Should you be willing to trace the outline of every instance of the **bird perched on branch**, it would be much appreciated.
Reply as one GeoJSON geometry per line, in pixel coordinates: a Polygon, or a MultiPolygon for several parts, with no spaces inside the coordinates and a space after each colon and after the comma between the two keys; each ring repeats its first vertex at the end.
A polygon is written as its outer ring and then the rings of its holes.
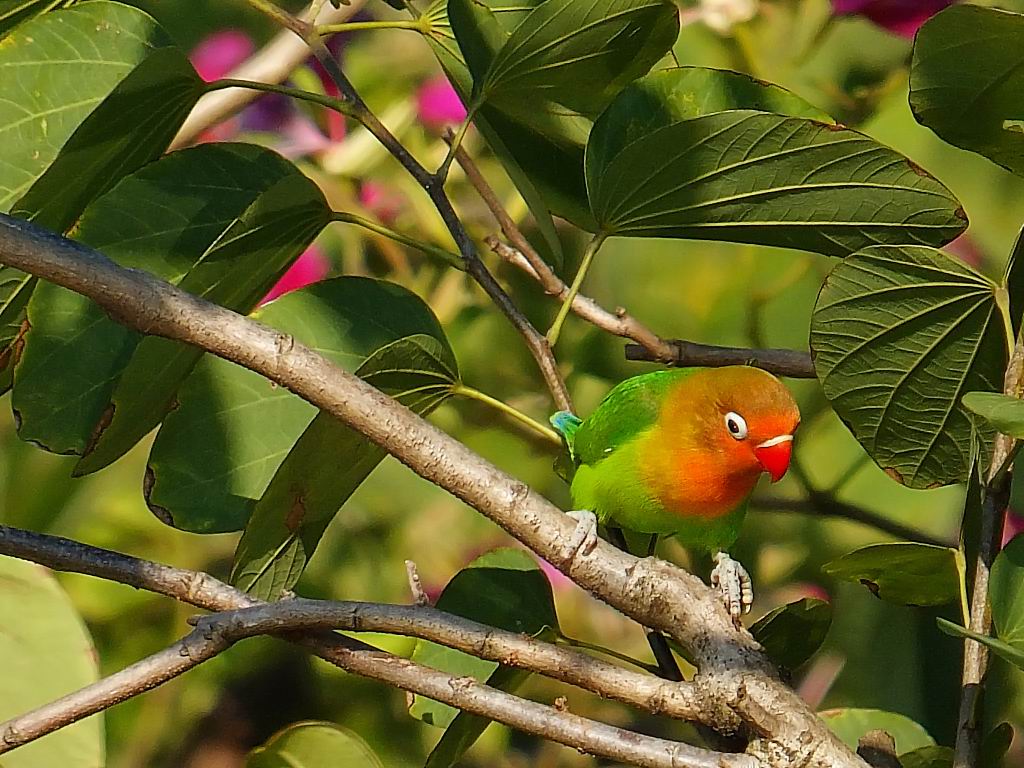
{"type": "Polygon", "coordinates": [[[794,433],[800,421],[799,409],[787,388],[771,374],[753,367],[735,366],[712,369],[668,369],[632,377],[613,388],[593,413],[583,421],[567,411],[554,414],[550,422],[563,437],[573,466],[571,491],[577,527],[570,543],[571,554],[590,551],[596,543],[598,522],[622,540],[620,528],[652,535],[652,549],[658,535],[676,535],[682,543],[712,551],[716,563],[711,582],[722,590],[726,605],[735,622],[751,606],[753,595],[749,574],[724,551],[736,540],[750,496],[762,472],[778,482],[789,468],[794,433]]]}

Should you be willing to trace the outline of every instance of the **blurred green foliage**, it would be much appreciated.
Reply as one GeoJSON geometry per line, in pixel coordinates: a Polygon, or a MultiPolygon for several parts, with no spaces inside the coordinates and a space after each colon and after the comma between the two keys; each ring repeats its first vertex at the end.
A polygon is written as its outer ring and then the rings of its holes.
{"type": "MultiPolygon", "coordinates": [[[[698,22],[684,25],[674,52],[680,63],[731,68],[783,85],[843,122],[898,150],[939,178],[965,205],[972,226],[951,250],[997,280],[1024,215],[1024,182],[979,156],[951,147],[914,121],[907,103],[910,43],[858,18],[832,18],[826,0],[761,2],[759,14],[724,37],[698,22]]],[[[852,549],[888,539],[878,531],[841,519],[773,510],[772,498],[800,498],[800,482],[792,476],[759,495],[734,554],[749,567],[759,588],[754,617],[805,596],[830,598],[834,620],[821,651],[794,675],[794,684],[814,706],[878,708],[912,717],[940,744],[953,743],[961,643],[936,629],[935,616],[958,620],[956,606],[924,610],[881,602],[860,586],[829,578],[820,567],[852,549]]],[[[421,764],[441,732],[407,715],[404,693],[344,673],[277,641],[255,638],[159,689],[113,708],[105,715],[109,768],[241,767],[248,751],[287,724],[307,718],[341,723],[366,741],[387,768],[421,764]]],[[[710,343],[806,347],[810,314],[821,280],[834,263],[825,257],[771,248],[706,242],[620,239],[608,242],[588,277],[585,292],[607,307],[623,306],[662,335],[710,343]]],[[[482,551],[516,544],[485,518],[387,458],[332,522],[295,590],[309,597],[408,602],[404,559],[415,559],[428,590],[436,590],[482,551]]],[[[146,507],[141,490],[149,439],[101,473],[71,480],[75,458],[50,455],[17,440],[8,410],[0,428],[0,521],[228,578],[238,534],[198,535],[167,528],[146,507]]],[[[318,239],[335,272],[384,277],[407,286],[426,300],[444,325],[466,383],[543,420],[552,408],[532,360],[514,330],[464,275],[385,240],[336,225],[318,239]]],[[[875,466],[827,407],[816,382],[791,382],[805,416],[796,444],[797,461],[818,489],[842,481],[837,496],[952,542],[963,506],[963,488],[916,491],[896,485],[875,466]]],[[[387,115],[405,144],[430,166],[439,163],[446,149],[436,134],[415,121],[415,86],[437,73],[436,62],[424,41],[404,31],[384,31],[348,36],[342,53],[346,70],[372,106],[387,115]]],[[[87,577],[59,576],[92,633],[102,673],[111,673],[180,637],[192,610],[163,598],[87,577]]],[[[337,208],[359,210],[359,186],[372,180],[397,199],[392,226],[449,247],[451,242],[425,196],[385,153],[351,128],[345,140],[300,164],[337,208]]],[[[564,507],[568,489],[552,471],[550,448],[473,400],[447,401],[431,417],[436,424],[564,507]]],[[[558,349],[579,411],[589,413],[612,384],[649,366],[624,361],[622,342],[570,317],[558,349]]],[[[275,30],[243,4],[192,0],[139,0],[186,50],[219,28],[240,28],[262,43],[275,30]]],[[[564,633],[647,659],[641,629],[556,575],[553,590],[564,633]]],[[[492,725],[462,763],[467,766],[554,768],[597,765],[594,759],[492,725]]],[[[533,676],[522,691],[545,701],[566,694],[574,712],[671,738],[693,736],[688,726],[653,718],[533,676]]],[[[1024,725],[1021,674],[997,659],[985,716],[992,727],[1002,720],[1024,725]]],[[[540,328],[550,321],[558,307],[524,276],[492,261],[518,303],[540,328]]],[[[474,236],[496,229],[462,177],[454,171],[450,191],[474,236]]],[[[526,210],[495,160],[484,159],[483,170],[514,213],[526,210]]],[[[380,636],[371,640],[396,653],[411,654],[412,640],[380,636]]],[[[577,234],[563,230],[567,257],[578,258],[577,234]]],[[[661,554],[686,563],[686,552],[666,541],[661,554]]],[[[471,132],[467,146],[478,156],[482,145],[471,132]]],[[[1020,745],[1005,764],[1024,759],[1020,745]]],[[[392,13],[374,4],[372,14],[392,13]]]]}

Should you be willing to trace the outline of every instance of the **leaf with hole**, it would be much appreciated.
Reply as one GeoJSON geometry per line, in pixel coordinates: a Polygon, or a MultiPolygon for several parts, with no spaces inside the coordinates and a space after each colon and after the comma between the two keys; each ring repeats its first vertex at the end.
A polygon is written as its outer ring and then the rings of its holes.
{"type": "Polygon", "coordinates": [[[934,746],[935,742],[925,728],[913,720],[901,714],[875,709],[849,707],[832,709],[819,712],[819,715],[837,736],[852,749],[856,749],[859,739],[870,730],[884,730],[894,738],[897,754],[902,754],[926,747],[934,746]]]}
{"type": "Polygon", "coordinates": [[[383,768],[382,762],[362,739],[352,731],[328,722],[309,721],[292,724],[274,734],[266,743],[250,752],[245,763],[245,768],[335,768],[339,766],[349,766],[363,768],[383,768]]]}
{"type": "MultiPolygon", "coordinates": [[[[335,514],[387,453],[359,433],[321,411],[296,441],[254,508],[236,550],[230,581],[259,599],[277,600],[295,584],[335,514]]],[[[438,324],[424,323],[423,333],[402,337],[373,351],[354,373],[421,415],[426,415],[446,399],[459,380],[454,356],[438,324]]]]}
{"type": "MultiPolygon", "coordinates": [[[[88,207],[73,235],[125,267],[143,269],[196,294],[241,312],[248,312],[311,241],[330,216],[319,188],[287,161],[272,151],[246,144],[208,144],[168,155],[128,176],[88,207]]],[[[119,457],[152,429],[172,406],[175,392],[202,353],[195,347],[154,337],[145,338],[117,323],[89,299],[51,284],[40,284],[28,304],[29,329],[24,338],[24,348],[15,370],[13,404],[21,419],[19,435],[56,452],[85,456],[75,471],[80,474],[98,469],[119,457]]]]}
{"type": "Polygon", "coordinates": [[[910,105],[917,120],[951,144],[980,154],[1020,175],[1024,175],[1024,136],[1019,127],[1024,115],[1024,14],[973,5],[954,5],[933,16],[918,30],[915,40],[910,80],[910,105]]]}
{"type": "MultiPolygon", "coordinates": [[[[877,243],[945,244],[961,233],[967,222],[960,204],[942,184],[898,153],[853,130],[828,123],[749,110],[733,110],[686,119],[650,130],[621,148],[608,140],[588,145],[586,160],[587,188],[592,212],[602,231],[610,235],[707,239],[786,247],[841,257],[877,243]]],[[[601,135],[600,123],[616,113],[614,104],[595,126],[594,134],[601,135]]]]}
{"type": "MultiPolygon", "coordinates": [[[[0,556],[0,611],[4,617],[4,627],[0,635],[0,653],[6,661],[0,680],[0,721],[23,714],[98,681],[98,672],[95,650],[85,625],[67,596],[51,573],[40,565],[0,556]]],[[[25,745],[3,756],[3,768],[95,768],[104,762],[104,731],[102,714],[73,724],[25,745]]]]}
{"type": "MultiPolygon", "coordinates": [[[[558,625],[550,584],[534,559],[526,552],[516,549],[497,549],[478,558],[454,576],[437,600],[436,608],[508,631],[553,639],[558,625]]],[[[432,768],[451,764],[468,748],[488,724],[484,719],[461,714],[449,706],[416,695],[409,711],[413,716],[435,726],[449,728],[452,734],[443,736],[432,768]]],[[[502,684],[503,690],[514,691],[527,677],[518,670],[505,670],[495,662],[486,661],[427,641],[419,640],[412,656],[414,661],[442,670],[457,677],[469,676],[479,680],[502,684]]]]}
{"type": "Polygon", "coordinates": [[[822,566],[824,572],[840,580],[864,585],[877,597],[887,601],[905,605],[924,606],[942,605],[959,600],[962,567],[959,552],[951,548],[909,542],[876,544],[852,551],[822,566]]]}
{"type": "Polygon", "coordinates": [[[98,0],[38,16],[20,25],[4,38],[0,51],[0,71],[4,71],[4,99],[0,101],[0,134],[3,138],[4,163],[0,164],[0,211],[8,211],[52,164],[67,141],[92,111],[157,48],[169,46],[170,40],[149,15],[128,5],[98,0]]]}
{"type": "Polygon", "coordinates": [[[832,622],[832,608],[828,602],[810,598],[805,598],[773,610],[758,620],[751,628],[751,634],[762,646],[775,663],[793,671],[812,657],[824,641],[832,622]]]}
{"type": "Polygon", "coordinates": [[[973,421],[960,399],[971,390],[1000,390],[1007,357],[1007,334],[996,299],[997,285],[963,263],[934,249],[915,246],[878,246],[857,253],[840,262],[827,277],[817,299],[811,320],[810,345],[816,373],[831,406],[871,457],[894,480],[914,488],[927,488],[965,481],[970,467],[973,421]]]}
{"type": "MultiPolygon", "coordinates": [[[[150,454],[147,479],[147,500],[154,512],[169,524],[182,529],[206,533],[242,529],[291,450],[300,451],[285,472],[290,476],[299,475],[297,461],[307,448],[294,446],[316,417],[318,409],[260,375],[219,358],[205,356],[177,393],[177,407],[165,417],[150,454]]],[[[410,392],[410,405],[425,408],[442,395],[442,380],[456,380],[458,368],[437,319],[423,301],[403,287],[384,281],[359,277],[337,277],[286,294],[253,313],[254,319],[288,334],[351,373],[366,364],[367,380],[376,386],[412,389],[423,386],[423,396],[418,402],[410,392]],[[380,350],[404,338],[411,341],[377,357],[380,367],[366,361],[380,350]]],[[[262,548],[289,523],[288,510],[271,505],[268,497],[263,534],[249,533],[237,556],[255,564],[270,553],[262,548]]],[[[310,484],[316,479],[344,485],[343,460],[337,455],[323,453],[307,468],[310,484]]],[[[311,523],[296,511],[291,523],[308,523],[313,530],[324,522],[311,523]]],[[[320,497],[323,503],[339,493],[336,487],[320,497]]],[[[283,484],[275,492],[276,499],[285,497],[283,484]]],[[[287,552],[275,568],[286,568],[287,552]]],[[[324,439],[341,440],[328,429],[324,439]]],[[[311,434],[308,446],[317,444],[311,434]]]]}

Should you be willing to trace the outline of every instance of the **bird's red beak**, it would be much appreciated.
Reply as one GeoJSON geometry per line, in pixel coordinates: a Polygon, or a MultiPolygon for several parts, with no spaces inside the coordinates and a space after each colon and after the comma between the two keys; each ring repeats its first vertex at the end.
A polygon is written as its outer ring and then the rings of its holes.
{"type": "Polygon", "coordinates": [[[755,455],[763,470],[769,474],[773,483],[779,481],[785,474],[788,469],[791,460],[793,436],[789,434],[777,436],[763,442],[754,448],[755,455]]]}

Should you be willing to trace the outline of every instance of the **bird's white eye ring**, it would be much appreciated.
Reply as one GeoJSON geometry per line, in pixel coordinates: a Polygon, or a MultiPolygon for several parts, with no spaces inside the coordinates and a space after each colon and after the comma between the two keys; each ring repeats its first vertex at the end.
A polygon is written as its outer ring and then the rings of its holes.
{"type": "Polygon", "coordinates": [[[731,437],[737,440],[742,440],[746,438],[748,434],[748,428],[746,423],[742,416],[734,412],[727,412],[724,417],[725,424],[731,437]]]}

